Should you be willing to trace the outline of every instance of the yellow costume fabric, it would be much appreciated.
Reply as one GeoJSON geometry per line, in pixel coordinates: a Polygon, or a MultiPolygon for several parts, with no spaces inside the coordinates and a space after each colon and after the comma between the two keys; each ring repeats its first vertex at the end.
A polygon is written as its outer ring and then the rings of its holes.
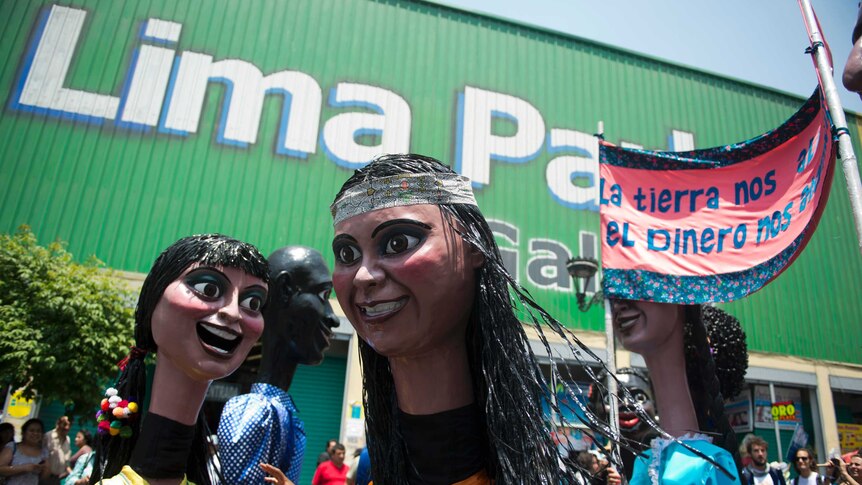
{"type": "MultiPolygon", "coordinates": [[[[142,477],[135,472],[129,465],[123,467],[119,475],[100,481],[100,484],[109,485],[148,485],[148,482],[142,477]]],[[[185,475],[179,485],[196,485],[192,482],[188,481],[185,475]]]]}
{"type": "Polygon", "coordinates": [[[467,479],[460,481],[452,485],[490,485],[492,482],[488,476],[485,470],[481,470],[467,479]]]}

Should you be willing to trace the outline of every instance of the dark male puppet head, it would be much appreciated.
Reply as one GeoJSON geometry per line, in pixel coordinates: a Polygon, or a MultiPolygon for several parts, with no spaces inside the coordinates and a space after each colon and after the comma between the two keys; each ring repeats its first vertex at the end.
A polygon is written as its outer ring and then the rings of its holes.
{"type": "MultiPolygon", "coordinates": [[[[279,352],[290,361],[305,365],[317,365],[323,360],[325,350],[329,346],[333,328],[338,327],[339,321],[333,311],[329,300],[332,289],[332,280],[330,272],[320,253],[313,249],[300,246],[289,246],[278,249],[269,256],[270,280],[269,300],[263,312],[266,323],[263,336],[264,354],[270,350],[279,352]]],[[[278,372],[275,368],[261,372],[278,372]]]]}

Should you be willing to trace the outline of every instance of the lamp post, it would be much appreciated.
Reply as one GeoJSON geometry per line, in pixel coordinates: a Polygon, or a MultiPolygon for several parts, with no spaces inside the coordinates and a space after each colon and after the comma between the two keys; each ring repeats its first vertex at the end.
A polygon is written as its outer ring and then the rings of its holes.
{"type": "MultiPolygon", "coordinates": [[[[586,290],[592,279],[598,271],[599,265],[598,260],[591,258],[578,257],[567,260],[566,265],[567,271],[573,279],[575,285],[578,307],[581,312],[586,312],[595,302],[604,301],[605,313],[606,346],[607,360],[606,365],[608,373],[606,386],[610,397],[609,416],[609,425],[615,437],[619,439],[620,435],[618,413],[618,392],[616,374],[614,335],[609,302],[605,300],[601,289],[594,293],[590,300],[586,300],[586,290]]],[[[621,463],[618,449],[614,446],[611,451],[615,463],[621,463]]]]}
{"type": "Polygon", "coordinates": [[[567,260],[566,265],[567,271],[573,279],[575,285],[578,307],[581,312],[585,312],[595,303],[603,299],[603,294],[601,290],[597,291],[587,302],[585,292],[592,279],[598,271],[598,260],[591,258],[578,257],[567,260]]]}

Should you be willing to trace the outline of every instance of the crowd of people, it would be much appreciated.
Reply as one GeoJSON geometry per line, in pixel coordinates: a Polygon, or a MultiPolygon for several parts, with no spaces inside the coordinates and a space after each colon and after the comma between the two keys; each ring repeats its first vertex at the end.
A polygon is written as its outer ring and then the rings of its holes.
{"type": "Polygon", "coordinates": [[[777,461],[769,462],[769,446],[766,440],[758,436],[750,434],[743,439],[742,450],[744,454],[742,476],[742,484],[787,485],[827,485],[831,484],[846,485],[857,485],[862,483],[862,449],[855,450],[841,457],[833,456],[820,462],[812,448],[802,447],[795,449],[790,458],[792,463],[787,464],[777,461]]]}
{"type": "MultiPolygon", "coordinates": [[[[14,426],[8,422],[0,425],[0,485],[44,485],[58,483],[64,485],[85,485],[90,482],[94,461],[94,453],[91,433],[84,429],[77,432],[73,441],[76,451],[72,454],[68,434],[70,421],[67,416],[58,419],[54,429],[45,432],[42,422],[34,417],[22,425],[21,441],[14,442],[14,426]],[[54,473],[49,463],[58,464],[58,473],[54,473]]],[[[774,485],[862,485],[862,449],[846,454],[843,458],[833,457],[819,463],[813,450],[805,446],[795,451],[789,464],[769,460],[769,443],[761,437],[749,433],[743,440],[740,450],[744,466],[741,473],[741,484],[774,485]]],[[[368,448],[359,448],[354,452],[352,461],[347,463],[344,445],[333,439],[327,441],[325,449],[318,455],[312,485],[368,485],[372,482],[368,448]]],[[[570,453],[567,460],[576,460],[579,470],[573,483],[577,485],[617,485],[629,482],[629,477],[616,471],[607,458],[606,450],[594,449],[570,453]]],[[[260,462],[259,468],[267,478],[260,480],[282,485],[294,484],[278,467],[260,462]]]]}
{"type": "Polygon", "coordinates": [[[14,426],[10,423],[0,423],[0,480],[0,484],[13,485],[86,485],[89,481],[93,466],[92,434],[86,430],[81,430],[76,433],[74,441],[76,452],[72,455],[69,434],[71,423],[69,416],[61,416],[53,429],[45,432],[44,425],[38,418],[31,418],[21,426],[21,442],[14,441],[14,426]]]}

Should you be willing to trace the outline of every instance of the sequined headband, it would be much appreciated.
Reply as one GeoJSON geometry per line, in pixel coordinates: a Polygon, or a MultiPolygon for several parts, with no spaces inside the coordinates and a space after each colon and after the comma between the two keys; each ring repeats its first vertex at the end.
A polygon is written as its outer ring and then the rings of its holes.
{"type": "Polygon", "coordinates": [[[354,216],[375,210],[400,206],[427,204],[464,204],[477,206],[468,177],[452,173],[433,173],[431,174],[403,174],[369,180],[346,190],[330,207],[335,224],[354,216]]]}

